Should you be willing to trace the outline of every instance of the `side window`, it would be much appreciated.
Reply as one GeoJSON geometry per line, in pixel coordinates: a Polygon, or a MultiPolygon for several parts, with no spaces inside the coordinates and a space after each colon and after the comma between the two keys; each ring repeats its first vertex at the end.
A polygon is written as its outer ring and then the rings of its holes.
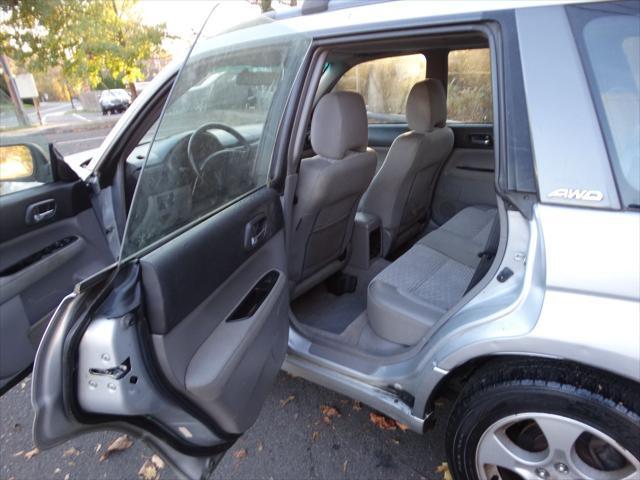
{"type": "Polygon", "coordinates": [[[630,2],[626,4],[611,4],[581,5],[567,9],[582,58],[596,108],[623,203],[628,206],[640,208],[640,2],[630,2]]]}
{"type": "Polygon", "coordinates": [[[278,24],[270,23],[199,40],[178,75],[142,167],[130,211],[121,253],[123,260],[206,216],[219,211],[255,189],[265,186],[281,117],[300,66],[309,47],[309,41],[305,37],[287,32],[278,24]]]}
{"type": "Polygon", "coordinates": [[[406,123],[405,113],[407,97],[413,85],[426,78],[426,57],[421,54],[414,54],[368,61],[354,66],[343,75],[335,86],[336,91],[350,90],[360,93],[363,97],[367,108],[369,123],[406,123]]]}
{"type": "Polygon", "coordinates": [[[477,49],[455,50],[448,53],[447,107],[448,121],[454,123],[478,123],[483,124],[492,123],[492,93],[490,52],[488,48],[477,49]]]}
{"type": "MultiPolygon", "coordinates": [[[[0,196],[36,187],[53,181],[47,141],[40,135],[12,135],[11,131],[1,133],[0,139],[0,196]]],[[[0,89],[0,113],[5,121],[9,115],[13,115],[13,105],[6,94],[0,89]]]]}

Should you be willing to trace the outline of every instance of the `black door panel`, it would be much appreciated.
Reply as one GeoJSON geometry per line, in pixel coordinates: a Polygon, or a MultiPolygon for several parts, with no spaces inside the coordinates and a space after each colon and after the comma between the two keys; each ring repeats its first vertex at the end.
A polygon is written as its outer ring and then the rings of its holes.
{"type": "Polygon", "coordinates": [[[261,246],[283,228],[283,220],[279,198],[276,192],[266,187],[239,201],[142,258],[141,263],[147,315],[149,319],[151,332],[155,334],[166,334],[210,295],[261,246]],[[259,214],[266,219],[264,238],[249,251],[245,246],[245,229],[259,214]]]}
{"type": "Polygon", "coordinates": [[[48,184],[6,195],[0,197],[0,210],[2,217],[2,228],[0,228],[0,244],[41,228],[46,225],[68,218],[73,217],[82,211],[90,208],[89,190],[81,181],[67,183],[59,182],[48,184]],[[41,204],[50,200],[54,203],[55,211],[54,215],[39,222],[29,221],[27,213],[32,205],[41,204]]]}
{"type": "Polygon", "coordinates": [[[264,187],[140,259],[146,316],[153,334],[153,343],[163,374],[175,389],[182,391],[226,432],[234,434],[243,432],[255,421],[268,390],[278,372],[286,351],[288,322],[288,292],[282,211],[277,192],[264,187]],[[259,243],[248,250],[245,245],[246,228],[256,218],[262,218],[265,232],[259,243]]]}
{"type": "Polygon", "coordinates": [[[80,181],[71,183],[58,182],[18,192],[0,197],[0,213],[2,217],[2,228],[0,232],[0,390],[8,387],[17,376],[31,365],[41,337],[53,311],[64,296],[70,293],[76,283],[108,265],[113,259],[94,212],[90,206],[88,189],[80,181]],[[43,213],[53,208],[55,213],[34,224],[32,216],[28,215],[29,207],[38,204],[44,205],[43,213]]]}

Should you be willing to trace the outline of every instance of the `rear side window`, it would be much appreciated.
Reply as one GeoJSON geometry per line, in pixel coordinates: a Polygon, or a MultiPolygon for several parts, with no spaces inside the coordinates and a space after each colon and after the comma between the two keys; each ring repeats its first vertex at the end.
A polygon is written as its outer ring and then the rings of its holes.
{"type": "Polygon", "coordinates": [[[421,54],[413,54],[373,60],[361,63],[353,67],[342,76],[335,87],[334,91],[356,91],[363,96],[367,109],[369,123],[406,123],[405,113],[407,97],[414,84],[426,78],[426,57],[421,54]]]}
{"type": "Polygon", "coordinates": [[[492,123],[492,100],[490,52],[488,48],[475,49],[455,50],[448,53],[447,105],[447,113],[448,121],[454,123],[478,123],[483,124],[492,123]]]}
{"type": "Polygon", "coordinates": [[[616,4],[594,4],[568,7],[567,10],[585,69],[616,179],[622,202],[628,207],[640,208],[640,2],[631,2],[616,4]]]}

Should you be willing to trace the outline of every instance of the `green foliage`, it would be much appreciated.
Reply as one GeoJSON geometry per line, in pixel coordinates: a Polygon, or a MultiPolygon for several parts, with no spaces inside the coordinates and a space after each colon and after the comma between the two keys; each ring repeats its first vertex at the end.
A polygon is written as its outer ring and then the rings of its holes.
{"type": "Polygon", "coordinates": [[[54,67],[60,67],[69,85],[75,90],[87,81],[93,88],[100,84],[105,73],[127,85],[144,78],[142,68],[144,61],[161,52],[161,41],[167,37],[166,25],[148,26],[141,23],[133,8],[138,0],[0,0],[0,45],[4,53],[33,72],[45,72],[54,67]]]}

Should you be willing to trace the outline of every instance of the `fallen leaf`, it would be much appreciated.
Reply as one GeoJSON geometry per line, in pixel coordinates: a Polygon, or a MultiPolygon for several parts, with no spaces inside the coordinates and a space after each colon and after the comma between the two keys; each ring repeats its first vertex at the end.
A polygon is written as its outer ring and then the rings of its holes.
{"type": "Polygon", "coordinates": [[[407,425],[396,421],[396,424],[399,429],[404,432],[405,430],[406,432],[409,428],[409,426],[407,425]]]}
{"type": "Polygon", "coordinates": [[[156,466],[152,461],[146,460],[138,472],[138,476],[144,480],[155,480],[158,478],[158,474],[156,466]]]}
{"type": "Polygon", "coordinates": [[[64,480],[69,480],[70,476],[70,475],[71,474],[67,473],[64,478],[64,480]]]}
{"type": "Polygon", "coordinates": [[[63,458],[65,458],[71,456],[78,456],[80,453],[76,448],[72,447],[70,447],[63,452],[63,458]]]}
{"type": "Polygon", "coordinates": [[[21,389],[23,390],[25,389],[27,384],[25,383],[27,382],[22,382],[20,385],[21,389]]]}
{"type": "Polygon", "coordinates": [[[448,464],[447,462],[443,462],[435,469],[436,473],[441,473],[443,476],[443,480],[453,480],[453,478],[449,470],[448,464]]]}
{"type": "Polygon", "coordinates": [[[257,444],[257,451],[260,452],[263,450],[263,446],[262,442],[258,441],[257,444]]]}
{"type": "Polygon", "coordinates": [[[312,443],[313,442],[315,442],[319,437],[319,433],[318,431],[314,431],[311,436],[312,443]]]}
{"type": "Polygon", "coordinates": [[[40,451],[38,448],[35,448],[30,451],[23,454],[24,458],[29,459],[30,459],[41,452],[40,451]]]}
{"type": "Polygon", "coordinates": [[[98,450],[100,450],[102,446],[101,443],[98,443],[96,446],[95,451],[96,453],[100,451],[98,450]]]}
{"type": "Polygon", "coordinates": [[[159,469],[164,469],[165,467],[165,462],[159,456],[154,454],[151,458],[151,462],[159,469]]]}
{"type": "Polygon", "coordinates": [[[13,457],[17,457],[21,456],[25,453],[24,450],[22,450],[13,454],[13,457]]]}
{"type": "Polygon", "coordinates": [[[234,458],[241,460],[247,457],[247,450],[245,449],[239,449],[241,450],[236,450],[233,454],[234,458]]]}
{"type": "Polygon", "coordinates": [[[396,430],[397,426],[395,421],[383,415],[374,412],[370,412],[369,415],[370,421],[379,428],[383,430],[396,430]]]}
{"type": "Polygon", "coordinates": [[[339,411],[334,407],[329,406],[325,405],[320,406],[320,410],[323,415],[323,421],[327,424],[331,424],[332,420],[330,420],[334,417],[341,417],[341,415],[339,411]]]}
{"type": "Polygon", "coordinates": [[[280,406],[283,407],[284,407],[289,403],[295,399],[295,395],[291,395],[285,399],[281,400],[280,401],[280,406]]]}
{"type": "Polygon", "coordinates": [[[68,464],[68,466],[74,466],[77,464],[73,461],[69,461],[68,464]]]}
{"type": "Polygon", "coordinates": [[[128,449],[133,445],[133,441],[126,435],[122,435],[114,440],[107,448],[107,449],[100,457],[99,461],[102,462],[108,458],[112,453],[128,449]]]}
{"type": "Polygon", "coordinates": [[[362,403],[358,401],[354,401],[353,404],[353,410],[358,411],[362,410],[362,403]]]}
{"type": "Polygon", "coordinates": [[[343,473],[346,473],[347,470],[348,460],[344,460],[346,461],[343,464],[342,469],[343,473]]]}
{"type": "Polygon", "coordinates": [[[60,473],[61,471],[61,469],[57,467],[54,471],[54,474],[60,473]]]}

